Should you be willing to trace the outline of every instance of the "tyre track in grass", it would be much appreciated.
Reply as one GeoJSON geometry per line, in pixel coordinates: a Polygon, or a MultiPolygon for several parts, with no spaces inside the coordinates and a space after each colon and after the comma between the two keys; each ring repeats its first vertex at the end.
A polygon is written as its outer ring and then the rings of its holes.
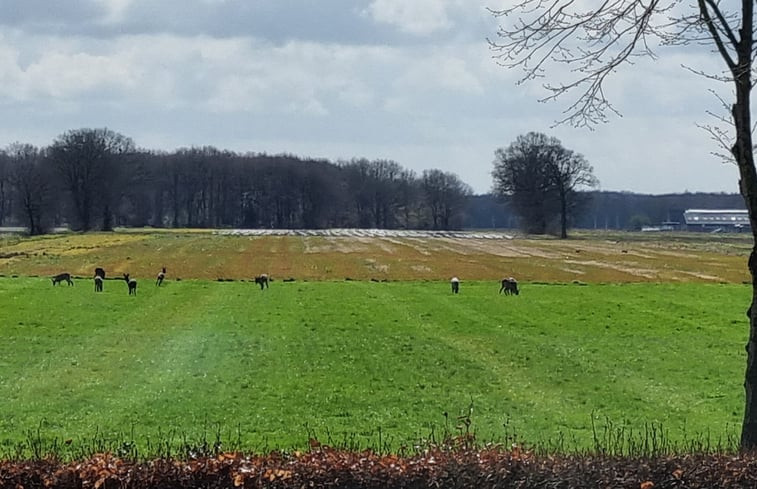
{"type": "MultiPolygon", "coordinates": [[[[449,284],[445,282],[431,282],[424,284],[424,289],[407,290],[408,284],[377,284],[375,292],[396,311],[397,315],[404,318],[404,323],[396,331],[394,337],[400,341],[407,327],[412,333],[412,337],[406,338],[413,345],[408,350],[406,363],[400,363],[388,369],[402,369],[408,366],[414,367],[415,387],[426,385],[425,389],[411,389],[405,396],[420,405],[427,403],[433,408],[426,411],[427,422],[435,422],[441,427],[446,421],[442,414],[447,411],[451,424],[448,428],[456,433],[457,415],[465,414],[472,399],[474,404],[474,426],[484,438],[490,439],[502,435],[501,427],[506,415],[505,410],[497,410],[488,399],[494,391],[503,391],[503,385],[488,362],[482,360],[480,352],[461,344],[460,332],[456,328],[468,328],[465,323],[472,323],[475,329],[477,320],[471,318],[480,302],[473,299],[480,294],[467,284],[460,295],[454,296],[449,293],[449,284]],[[427,355],[427,358],[413,358],[418,355],[427,355]]],[[[483,290],[485,286],[476,288],[483,290]]]]}
{"type": "MultiPolygon", "coordinates": [[[[566,286],[523,284],[521,297],[500,297],[496,283],[462,283],[461,293],[453,297],[446,282],[406,283],[343,282],[275,284],[265,292],[248,283],[172,282],[159,289],[142,280],[137,297],[128,297],[123,281],[107,281],[105,294],[94,294],[89,287],[52,288],[47,279],[0,279],[0,293],[18,296],[16,316],[25,323],[0,326],[1,334],[12,334],[18,348],[31,341],[23,386],[11,399],[0,381],[0,416],[3,432],[21,434],[46,420],[42,429],[56,436],[86,436],[115,427],[126,432],[135,421],[137,436],[161,429],[197,433],[206,420],[232,429],[242,422],[257,440],[268,437],[282,447],[307,440],[306,422],[315,427],[370,434],[380,427],[397,439],[406,440],[433,423],[444,424],[443,412],[459,415],[474,397],[474,424],[483,438],[502,434],[501,424],[508,415],[522,434],[555,434],[559,429],[586,433],[592,410],[591,400],[600,396],[609,400],[599,413],[630,412],[641,422],[655,418],[649,412],[677,415],[691,398],[679,399],[663,368],[678,368],[677,362],[654,363],[669,351],[669,339],[685,335],[670,330],[665,337],[652,326],[671,324],[715,344],[723,343],[732,314],[716,318],[714,326],[700,321],[715,307],[734,308],[740,286],[566,286]],[[43,306],[64,316],[53,323],[30,312],[43,306]],[[693,333],[700,322],[706,333],[693,333]],[[620,398],[622,410],[613,412],[620,398]]],[[[704,410],[713,419],[726,419],[716,406],[731,403],[732,389],[716,385],[727,367],[714,363],[701,374],[700,387],[682,386],[681,391],[706,392],[707,400],[685,407],[704,410]]],[[[699,339],[676,348],[680,359],[702,363],[720,352],[699,339]]],[[[0,377],[19,374],[0,363],[0,377]]]]}
{"type": "MultiPolygon", "coordinates": [[[[676,385],[679,376],[666,376],[660,369],[677,365],[675,361],[649,362],[651,356],[661,360],[670,349],[664,332],[653,330],[652,344],[642,338],[633,341],[640,351],[627,351],[616,330],[609,338],[609,343],[602,342],[602,321],[561,310],[560,288],[530,288],[529,304],[494,296],[487,285],[480,287],[469,284],[459,296],[440,294],[429,295],[424,306],[443,321],[426,323],[427,341],[441,342],[456,350],[466,362],[475,362],[486,373],[471,394],[484,426],[496,430],[497,418],[505,413],[526,431],[557,434],[568,431],[590,442],[591,415],[608,416],[616,422],[624,422],[630,411],[634,428],[642,429],[644,422],[664,422],[668,429],[677,430],[691,417],[689,429],[710,430],[712,419],[722,419],[716,429],[726,429],[732,418],[730,410],[736,403],[736,395],[709,395],[724,390],[709,382],[711,389],[704,387],[699,392],[676,385]],[[491,401],[491,392],[499,392],[502,402],[491,401]],[[708,409],[709,415],[699,415],[702,409],[708,409]],[[699,398],[711,398],[707,404],[699,398]],[[731,408],[722,406],[724,399],[731,408]],[[499,307],[490,307],[491,300],[499,307]]],[[[680,354],[682,360],[697,358],[698,343],[687,347],[680,354]]],[[[670,323],[672,317],[656,312],[641,319],[654,323],[662,317],[670,323]]],[[[609,310],[623,296],[610,296],[600,308],[609,310]]],[[[409,310],[418,311],[417,302],[407,304],[409,310]]],[[[638,303],[626,306],[643,311],[643,306],[638,303]]],[[[644,336],[646,326],[633,334],[644,336]]],[[[722,367],[722,362],[714,358],[713,363],[722,367]]]]}
{"type": "Polygon", "coordinates": [[[29,377],[11,405],[2,404],[5,411],[27,405],[31,416],[40,412],[43,419],[27,419],[26,429],[40,424],[56,435],[84,434],[129,424],[122,420],[145,421],[149,412],[136,419],[134,412],[144,412],[144,406],[168,393],[181,368],[194,353],[196,337],[186,334],[196,314],[214,300],[212,290],[197,290],[189,297],[192,290],[178,284],[146,292],[144,285],[136,297],[128,297],[124,283],[124,291],[107,289],[107,293],[94,295],[89,290],[78,292],[87,295],[83,303],[97,311],[104,326],[85,331],[87,321],[71,319],[69,328],[71,335],[58,335],[58,345],[46,353],[44,364],[51,368],[38,371],[36,378],[29,377]]]}
{"type": "Polygon", "coordinates": [[[448,356],[454,352],[448,349],[438,350],[435,343],[428,343],[419,331],[417,322],[407,314],[401,303],[406,298],[402,292],[414,289],[411,284],[397,284],[362,282],[333,284],[337,293],[343,298],[342,307],[349,320],[340,325],[340,332],[347,340],[338,360],[342,365],[341,371],[335,370],[335,375],[343,382],[357,382],[350,392],[348,414],[362,423],[363,429],[382,428],[387,435],[408,439],[409,435],[422,429],[432,423],[441,423],[446,397],[455,386],[444,384],[442,356],[448,356]]]}
{"type": "Polygon", "coordinates": [[[146,401],[138,406],[140,413],[146,413],[142,418],[149,421],[149,415],[154,414],[155,423],[139,423],[144,430],[153,431],[158,428],[192,436],[199,436],[207,422],[209,430],[218,425],[230,430],[242,424],[248,416],[255,412],[257,399],[279,395],[280,386],[287,386],[286,357],[281,355],[281,326],[265,321],[271,310],[265,305],[275,297],[260,291],[253,284],[241,283],[196,282],[193,287],[201,289],[202,300],[193,303],[190,310],[182,309],[190,319],[179,325],[179,329],[164,340],[164,345],[150,369],[155,375],[148,377],[146,401]],[[282,367],[281,378],[276,378],[268,374],[278,367],[282,367]]]}

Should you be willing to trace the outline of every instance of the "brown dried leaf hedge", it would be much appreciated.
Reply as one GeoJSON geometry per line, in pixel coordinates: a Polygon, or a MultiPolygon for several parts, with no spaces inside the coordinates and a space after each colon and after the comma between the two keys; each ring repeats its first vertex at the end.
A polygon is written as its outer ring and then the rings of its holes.
{"type": "Polygon", "coordinates": [[[320,448],[306,453],[281,454],[275,453],[264,456],[250,456],[235,452],[188,460],[160,459],[138,462],[121,459],[109,454],[97,454],[86,460],[64,463],[51,460],[29,461],[8,461],[0,463],[0,489],[21,489],[44,488],[52,489],[245,488],[466,488],[622,488],[645,489],[680,488],[757,488],[757,454],[663,456],[650,458],[594,456],[542,456],[502,448],[445,450],[430,450],[415,456],[380,455],[370,451],[352,452],[320,448]]]}

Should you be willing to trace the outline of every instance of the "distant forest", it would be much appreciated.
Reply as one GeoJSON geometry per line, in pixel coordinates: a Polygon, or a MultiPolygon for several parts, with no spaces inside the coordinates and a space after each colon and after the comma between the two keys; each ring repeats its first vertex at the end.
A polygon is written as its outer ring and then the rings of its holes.
{"type": "MultiPolygon", "coordinates": [[[[168,153],[136,149],[130,139],[106,129],[84,129],[66,132],[45,149],[15,142],[0,152],[0,226],[25,226],[33,235],[42,233],[57,225],[79,230],[107,230],[117,226],[135,227],[218,228],[367,228],[406,229],[518,229],[518,219],[508,206],[507,199],[488,195],[473,195],[472,189],[455,174],[434,169],[417,174],[392,161],[357,159],[337,162],[286,155],[240,154],[209,147],[182,149],[168,153]]],[[[598,191],[581,193],[582,205],[572,211],[571,228],[626,229],[669,221],[683,222],[683,212],[689,208],[744,208],[739,194],[692,193],[656,195],[598,191]]]]}
{"type": "MultiPolygon", "coordinates": [[[[683,212],[688,209],[745,209],[743,197],[736,193],[686,193],[656,195],[611,191],[591,191],[582,193],[584,205],[572,215],[571,227],[582,229],[634,230],[643,225],[658,226],[665,222],[684,224],[683,212]]],[[[519,227],[518,218],[509,208],[507,203],[490,194],[469,196],[465,222],[465,228],[499,228],[510,229],[519,227]]]]}

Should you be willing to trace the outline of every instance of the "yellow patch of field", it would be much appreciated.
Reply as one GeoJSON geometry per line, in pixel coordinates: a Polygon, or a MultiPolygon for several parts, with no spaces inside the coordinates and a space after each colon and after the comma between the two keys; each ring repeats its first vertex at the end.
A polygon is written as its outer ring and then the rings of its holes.
{"type": "Polygon", "coordinates": [[[23,274],[48,275],[66,271],[78,276],[92,276],[95,267],[102,266],[102,257],[117,254],[119,249],[130,246],[148,239],[149,235],[140,235],[105,233],[95,233],[91,234],[77,234],[55,235],[23,239],[3,247],[0,256],[0,270],[6,271],[11,274],[23,274]],[[26,271],[32,269],[31,273],[26,271]]]}
{"type": "MultiPolygon", "coordinates": [[[[340,237],[308,237],[302,240],[305,253],[366,253],[372,250],[376,244],[372,238],[356,237],[352,238],[340,237]]],[[[391,249],[387,243],[383,248],[386,251],[391,249]]]]}

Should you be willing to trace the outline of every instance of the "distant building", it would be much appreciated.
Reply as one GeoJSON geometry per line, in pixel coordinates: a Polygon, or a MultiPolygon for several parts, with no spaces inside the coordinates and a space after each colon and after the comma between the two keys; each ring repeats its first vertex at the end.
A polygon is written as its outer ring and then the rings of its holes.
{"type": "Polygon", "coordinates": [[[676,231],[682,229],[681,223],[677,221],[672,221],[668,220],[661,223],[661,230],[666,231],[676,231]]]}
{"type": "Polygon", "coordinates": [[[677,231],[683,229],[680,223],[676,221],[664,221],[658,226],[643,226],[641,229],[642,232],[658,232],[677,231]]]}
{"type": "Polygon", "coordinates": [[[747,210],[729,209],[718,210],[708,209],[689,209],[684,212],[684,218],[687,229],[692,231],[727,232],[739,232],[743,229],[749,229],[750,225],[747,210]]]}

